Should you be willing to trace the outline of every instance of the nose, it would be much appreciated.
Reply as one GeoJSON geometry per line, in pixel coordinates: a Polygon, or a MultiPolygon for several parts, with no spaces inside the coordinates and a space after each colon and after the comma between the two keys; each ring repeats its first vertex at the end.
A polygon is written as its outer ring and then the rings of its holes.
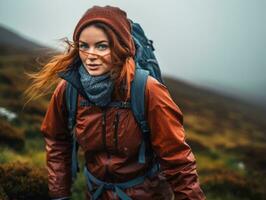
{"type": "Polygon", "coordinates": [[[87,59],[92,60],[98,59],[97,58],[98,56],[97,55],[92,53],[88,53],[87,58],[87,59]]]}
{"type": "Polygon", "coordinates": [[[94,51],[94,50],[91,49],[86,52],[87,54],[87,58],[88,60],[93,61],[97,59],[98,57],[97,53],[96,55],[94,51]]]}

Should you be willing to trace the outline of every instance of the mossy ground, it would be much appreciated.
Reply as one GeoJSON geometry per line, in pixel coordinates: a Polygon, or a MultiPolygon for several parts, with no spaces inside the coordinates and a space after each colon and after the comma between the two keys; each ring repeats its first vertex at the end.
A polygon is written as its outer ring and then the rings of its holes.
{"type": "MultiPolygon", "coordinates": [[[[252,199],[257,200],[264,199],[266,195],[266,190],[264,186],[266,185],[266,169],[265,171],[266,160],[264,155],[266,151],[266,124],[265,117],[255,108],[232,99],[228,99],[212,93],[192,87],[174,80],[166,79],[166,83],[174,100],[181,109],[184,115],[184,125],[188,143],[192,148],[197,160],[197,169],[202,187],[206,195],[208,200],[247,200],[252,199]]],[[[45,156],[44,141],[39,129],[49,100],[49,96],[28,104],[23,110],[24,100],[22,94],[28,83],[24,74],[24,70],[30,66],[34,66],[32,56],[20,55],[11,55],[9,56],[0,56],[0,105],[17,114],[18,116],[14,121],[10,122],[4,118],[0,117],[0,169],[2,173],[0,177],[0,199],[48,199],[47,194],[47,183],[46,181],[47,173],[45,169],[45,156]],[[27,185],[35,189],[36,196],[27,197],[29,187],[21,187],[21,181],[27,185]],[[3,181],[6,177],[9,177],[9,181],[3,181]],[[13,167],[13,173],[9,172],[13,167]],[[21,195],[15,197],[14,194],[21,195]],[[42,193],[42,197],[38,196],[42,193]]],[[[73,200],[84,199],[84,189],[86,184],[83,174],[80,173],[73,187],[73,200]]]]}

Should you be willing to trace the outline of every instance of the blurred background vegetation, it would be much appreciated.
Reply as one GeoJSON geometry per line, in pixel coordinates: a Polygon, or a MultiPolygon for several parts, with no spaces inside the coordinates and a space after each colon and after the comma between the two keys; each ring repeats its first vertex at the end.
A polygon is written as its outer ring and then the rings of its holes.
{"type": "MultiPolygon", "coordinates": [[[[202,187],[208,200],[246,200],[250,199],[259,200],[265,199],[266,193],[265,187],[266,183],[266,161],[265,157],[266,147],[266,125],[265,110],[225,95],[175,79],[163,77],[173,98],[184,114],[184,125],[188,142],[196,156],[199,176],[202,187]]],[[[9,41],[17,40],[15,44],[9,44],[2,41],[0,45],[0,200],[7,200],[11,199],[22,200],[48,199],[47,174],[45,167],[45,160],[44,141],[40,131],[40,125],[49,101],[49,96],[32,102],[23,108],[25,101],[22,94],[29,83],[24,71],[38,70],[39,66],[36,61],[37,57],[46,55],[47,50],[1,27],[1,33],[5,33],[10,37],[9,41]]],[[[73,188],[73,199],[84,199],[85,179],[80,173],[78,179],[73,188]]],[[[82,160],[82,151],[79,156],[82,160]]]]}

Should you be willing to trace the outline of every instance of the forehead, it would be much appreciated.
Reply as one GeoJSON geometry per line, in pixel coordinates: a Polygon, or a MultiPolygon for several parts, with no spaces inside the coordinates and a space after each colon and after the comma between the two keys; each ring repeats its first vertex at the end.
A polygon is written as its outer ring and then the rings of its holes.
{"type": "Polygon", "coordinates": [[[101,29],[94,26],[87,26],[89,27],[85,27],[81,32],[79,38],[79,40],[89,43],[93,43],[98,41],[105,40],[108,42],[109,42],[108,38],[105,32],[101,29]]]}

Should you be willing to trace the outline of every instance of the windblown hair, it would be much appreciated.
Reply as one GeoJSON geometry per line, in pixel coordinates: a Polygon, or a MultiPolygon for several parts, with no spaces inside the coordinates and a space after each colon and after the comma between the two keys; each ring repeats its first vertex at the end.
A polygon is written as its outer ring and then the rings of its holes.
{"type": "MultiPolygon", "coordinates": [[[[42,65],[42,69],[37,72],[26,73],[32,81],[32,83],[27,89],[24,94],[25,94],[28,100],[26,104],[32,100],[35,100],[50,93],[52,88],[61,80],[58,76],[58,73],[69,69],[69,67],[77,67],[74,63],[81,63],[77,40],[73,43],[66,39],[65,40],[67,47],[66,51],[54,56],[50,59],[48,63],[42,65]]],[[[87,25],[88,26],[94,26],[103,30],[106,34],[108,38],[110,43],[111,55],[111,63],[111,77],[115,83],[114,95],[125,100],[129,98],[130,94],[130,70],[134,70],[134,65],[128,63],[130,56],[129,49],[125,47],[116,33],[108,26],[102,23],[98,22],[87,25]]],[[[106,62],[104,58],[100,58],[105,62],[106,62]]]]}

